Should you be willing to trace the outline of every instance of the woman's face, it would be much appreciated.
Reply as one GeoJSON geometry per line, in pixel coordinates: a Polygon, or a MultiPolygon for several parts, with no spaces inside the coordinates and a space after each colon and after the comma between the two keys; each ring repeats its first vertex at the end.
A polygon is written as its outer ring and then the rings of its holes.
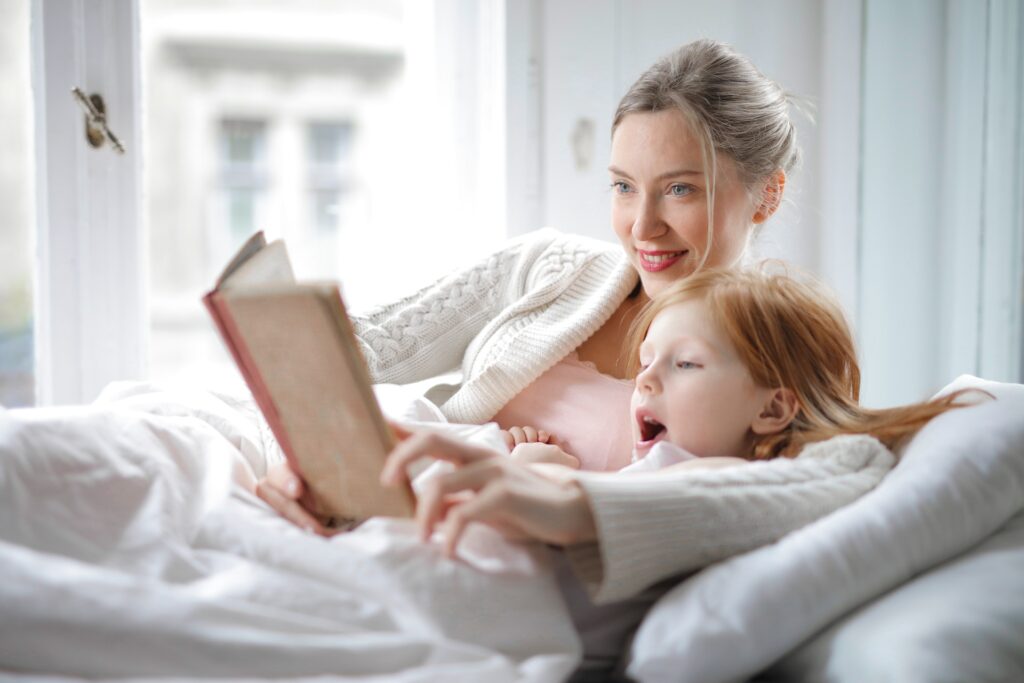
{"type": "MultiPolygon", "coordinates": [[[[632,113],[623,118],[613,135],[610,170],[612,186],[612,225],[628,257],[639,273],[644,291],[653,296],[668,284],[693,273],[707,248],[708,192],[700,143],[679,111],[670,109],[657,112],[632,113]]],[[[745,250],[755,211],[750,195],[739,178],[733,160],[718,153],[712,245],[706,261],[706,266],[732,266],[745,250]]]]}

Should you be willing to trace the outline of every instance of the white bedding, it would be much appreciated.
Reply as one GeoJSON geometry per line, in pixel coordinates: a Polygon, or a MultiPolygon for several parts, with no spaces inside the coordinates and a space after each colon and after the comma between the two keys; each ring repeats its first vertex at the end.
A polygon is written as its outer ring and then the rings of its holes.
{"type": "Polygon", "coordinates": [[[260,471],[265,444],[250,405],[205,394],[168,394],[121,387],[92,407],[0,412],[0,667],[7,671],[94,678],[177,675],[189,677],[300,678],[331,674],[332,680],[447,681],[560,680],[575,667],[580,647],[542,549],[510,544],[486,528],[474,528],[458,563],[441,558],[435,546],[418,543],[409,522],[374,520],[354,532],[326,540],[302,532],[269,512],[240,485],[260,471]]]}
{"type": "MultiPolygon", "coordinates": [[[[421,681],[563,681],[579,660],[580,647],[543,548],[512,545],[485,529],[473,528],[458,563],[441,558],[435,546],[418,544],[408,523],[378,520],[329,541],[306,534],[269,512],[246,488],[262,472],[272,444],[251,403],[201,392],[161,392],[133,384],[112,387],[94,407],[0,411],[0,667],[10,679],[51,681],[172,676],[242,680],[421,681]]],[[[855,504],[774,544],[716,565],[666,595],[647,618],[633,646],[631,673],[644,680],[743,681],[849,610],[982,540],[1024,505],[1024,418],[1024,396],[1008,396],[996,406],[954,412],[928,426],[892,477],[855,504]]]]}

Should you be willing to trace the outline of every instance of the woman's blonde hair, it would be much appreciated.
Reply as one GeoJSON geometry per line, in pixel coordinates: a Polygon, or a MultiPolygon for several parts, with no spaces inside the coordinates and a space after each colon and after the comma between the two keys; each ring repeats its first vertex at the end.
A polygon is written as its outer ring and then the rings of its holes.
{"type": "Polygon", "coordinates": [[[621,99],[612,124],[612,135],[626,116],[633,113],[649,113],[672,109],[679,111],[700,143],[708,196],[707,248],[700,263],[703,267],[713,239],[713,213],[718,152],[727,155],[736,166],[740,179],[750,191],[759,183],[767,180],[780,169],[788,173],[800,159],[796,130],[790,118],[791,97],[777,83],[766,77],[748,59],[725,44],[703,38],[687,44],[660,59],[641,75],[621,99]]]}
{"type": "Polygon", "coordinates": [[[750,271],[707,269],[674,283],[654,298],[639,315],[630,334],[635,373],[639,347],[656,315],[667,308],[693,299],[703,301],[714,323],[725,333],[758,387],[792,389],[798,400],[798,412],[788,427],[780,433],[757,436],[751,457],[764,460],[778,456],[794,457],[808,443],[824,440],[840,434],[870,434],[892,449],[936,416],[961,404],[955,402],[963,391],[926,402],[877,411],[859,406],[860,373],[853,338],[839,306],[818,285],[802,282],[785,274],[769,273],[764,267],[750,271]]]}

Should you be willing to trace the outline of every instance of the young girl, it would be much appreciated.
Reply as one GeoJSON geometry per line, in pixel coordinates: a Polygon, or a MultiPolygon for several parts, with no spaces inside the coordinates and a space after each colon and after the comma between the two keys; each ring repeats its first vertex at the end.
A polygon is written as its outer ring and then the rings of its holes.
{"type": "MultiPolygon", "coordinates": [[[[669,461],[688,460],[676,468],[723,466],[798,454],[805,445],[843,434],[870,434],[891,449],[935,416],[955,406],[959,393],[927,402],[883,410],[865,409],[858,404],[860,375],[852,336],[839,307],[818,288],[779,273],[709,269],[673,284],[653,300],[638,318],[632,334],[636,376],[631,406],[634,462],[641,461],[661,443],[679,448],[656,450],[669,461]]],[[[516,458],[527,461],[571,465],[578,459],[552,443],[542,443],[548,435],[525,428],[506,437],[516,458]]]]}

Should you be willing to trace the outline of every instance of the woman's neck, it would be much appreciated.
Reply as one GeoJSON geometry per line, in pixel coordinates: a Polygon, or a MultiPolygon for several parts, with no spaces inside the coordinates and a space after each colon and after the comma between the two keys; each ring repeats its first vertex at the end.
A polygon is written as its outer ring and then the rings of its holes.
{"type": "Polygon", "coordinates": [[[648,299],[644,289],[640,289],[626,298],[602,327],[578,347],[577,352],[580,359],[594,364],[600,372],[622,379],[632,379],[629,372],[630,349],[627,348],[627,340],[630,328],[637,315],[648,299]]]}

